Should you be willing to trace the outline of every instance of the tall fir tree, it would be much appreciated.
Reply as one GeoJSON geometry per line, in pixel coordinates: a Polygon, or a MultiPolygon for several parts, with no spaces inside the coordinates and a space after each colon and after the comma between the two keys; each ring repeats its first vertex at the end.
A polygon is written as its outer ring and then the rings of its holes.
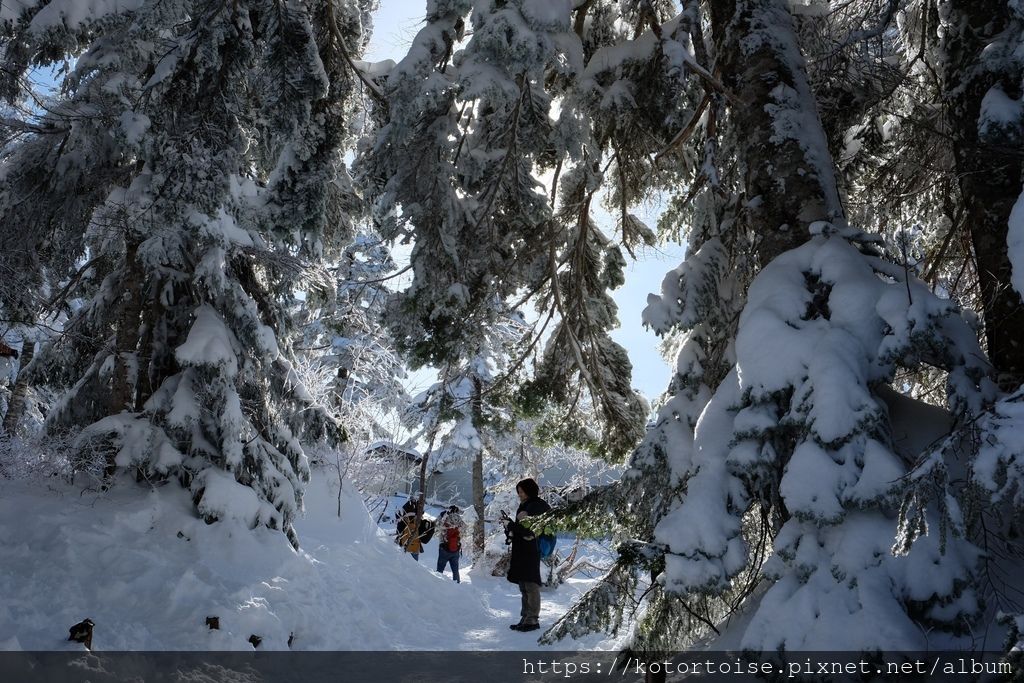
{"type": "Polygon", "coordinates": [[[132,466],[149,477],[176,475],[189,487],[201,515],[208,520],[232,517],[282,530],[297,544],[292,527],[309,471],[300,438],[332,428],[330,416],[309,403],[291,365],[287,310],[308,264],[337,248],[350,231],[345,217],[351,194],[341,157],[359,93],[350,55],[364,48],[372,2],[264,0],[228,3],[131,1],[84,7],[71,0],[23,4],[19,15],[3,18],[4,92],[9,101],[21,96],[27,71],[76,58],[63,81],[61,99],[38,116],[33,133],[5,151],[4,226],[22,258],[37,258],[58,277],[79,260],[87,260],[95,286],[66,336],[42,350],[41,380],[67,389],[48,419],[49,429],[84,428],[79,440],[109,448],[109,466],[132,466]]]}

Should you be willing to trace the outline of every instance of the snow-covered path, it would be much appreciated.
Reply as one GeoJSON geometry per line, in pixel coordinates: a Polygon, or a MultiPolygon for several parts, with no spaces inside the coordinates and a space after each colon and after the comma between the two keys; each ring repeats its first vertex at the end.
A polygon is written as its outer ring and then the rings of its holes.
{"type": "MultiPolygon", "coordinates": [[[[537,633],[521,634],[507,628],[519,618],[519,588],[500,577],[480,576],[464,570],[461,585],[435,573],[436,545],[429,545],[418,563],[406,555],[371,521],[359,496],[345,488],[339,519],[337,490],[324,478],[316,478],[306,493],[306,516],[296,524],[303,548],[296,554],[280,533],[264,529],[251,530],[227,521],[208,526],[196,517],[187,493],[171,483],[153,492],[123,478],[105,495],[58,484],[45,488],[0,482],[0,544],[3,570],[0,574],[0,649],[52,650],[81,648],[66,640],[69,627],[87,617],[95,621],[95,650],[247,650],[251,634],[262,638],[261,649],[288,649],[315,650],[520,650],[538,648],[537,633]],[[210,630],[205,624],[208,615],[220,618],[220,630],[210,630]]],[[[549,626],[591,582],[583,578],[542,594],[542,623],[549,626]]],[[[588,640],[559,643],[559,649],[610,649],[615,645],[598,634],[588,640]]]]}
{"type": "MultiPolygon", "coordinates": [[[[446,613],[441,607],[430,628],[437,628],[438,637],[436,649],[471,650],[520,650],[537,648],[544,649],[535,641],[542,631],[526,634],[511,631],[508,626],[519,621],[520,597],[518,586],[501,577],[480,576],[461,568],[461,584],[457,587],[472,600],[478,600],[481,609],[463,613],[446,613]]],[[[587,579],[572,579],[556,589],[542,590],[541,623],[545,628],[554,623],[593,582],[587,579]]],[[[601,638],[593,637],[584,641],[574,641],[561,648],[603,649],[612,647],[613,643],[603,643],[601,638]]],[[[421,571],[438,576],[432,571],[436,561],[433,553],[428,552],[420,557],[421,571]]],[[[451,584],[449,570],[443,580],[451,584]]],[[[408,556],[405,561],[416,564],[408,556]]]]}

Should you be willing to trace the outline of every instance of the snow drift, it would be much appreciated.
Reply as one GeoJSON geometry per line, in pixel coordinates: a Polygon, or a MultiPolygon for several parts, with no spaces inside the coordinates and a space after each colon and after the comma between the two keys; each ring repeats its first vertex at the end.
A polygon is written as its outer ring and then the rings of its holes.
{"type": "Polygon", "coordinates": [[[478,594],[413,562],[372,522],[355,488],[346,484],[338,498],[338,481],[316,472],[305,496],[306,513],[296,526],[303,547],[296,553],[281,532],[228,520],[208,525],[198,518],[187,492],[171,484],[150,491],[123,478],[104,494],[65,485],[52,485],[49,490],[19,482],[0,482],[0,547],[4,548],[3,570],[0,574],[0,649],[50,650],[82,648],[66,640],[69,627],[87,617],[96,622],[93,646],[95,650],[251,650],[250,635],[262,637],[262,649],[295,649],[350,650],[480,648],[480,642],[507,635],[503,616],[488,610],[478,594]],[[439,612],[456,615],[462,628],[440,640],[435,624],[439,612]],[[220,630],[211,630],[204,623],[209,616],[219,616],[220,630]]]}

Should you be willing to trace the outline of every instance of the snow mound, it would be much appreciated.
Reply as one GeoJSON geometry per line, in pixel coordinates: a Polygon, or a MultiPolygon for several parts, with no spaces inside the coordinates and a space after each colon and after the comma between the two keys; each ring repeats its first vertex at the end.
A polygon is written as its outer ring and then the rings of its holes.
{"type": "Polygon", "coordinates": [[[474,646],[469,630],[484,642],[506,630],[503,616],[487,608],[479,593],[432,573],[430,554],[417,563],[407,556],[374,524],[354,487],[346,482],[340,495],[325,474],[315,473],[305,495],[306,515],[295,524],[303,549],[293,552],[284,534],[231,519],[208,525],[198,518],[187,491],[170,484],[152,491],[123,478],[106,494],[82,493],[81,487],[41,487],[0,481],[0,518],[25,522],[0,526],[0,546],[5,550],[0,582],[0,649],[53,650],[82,648],[66,640],[69,627],[87,617],[96,622],[93,644],[95,650],[251,650],[249,635],[262,637],[261,649],[288,649],[306,650],[451,649],[474,646]],[[438,642],[437,615],[454,614],[469,629],[438,642]],[[205,622],[207,617],[219,616],[220,630],[210,630],[205,622]]]}

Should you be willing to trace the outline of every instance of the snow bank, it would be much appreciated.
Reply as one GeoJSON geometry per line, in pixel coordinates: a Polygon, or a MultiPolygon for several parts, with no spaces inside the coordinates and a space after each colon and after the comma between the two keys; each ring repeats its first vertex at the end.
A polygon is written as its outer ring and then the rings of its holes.
{"type": "MultiPolygon", "coordinates": [[[[124,477],[105,495],[71,486],[42,487],[0,479],[0,519],[21,521],[0,526],[3,570],[0,574],[0,650],[78,650],[83,646],[66,641],[69,627],[88,617],[96,623],[93,644],[95,650],[251,650],[250,634],[262,637],[261,649],[284,650],[293,635],[292,650],[539,650],[536,635],[513,632],[506,626],[519,619],[519,588],[502,578],[476,576],[464,565],[462,585],[435,573],[436,540],[428,544],[418,563],[398,549],[389,530],[377,528],[353,485],[347,481],[339,497],[337,479],[316,470],[305,492],[305,515],[294,524],[303,548],[295,553],[283,533],[262,527],[250,529],[247,520],[224,520],[208,526],[198,516],[187,491],[171,483],[153,491],[124,477]],[[219,616],[220,630],[211,630],[204,624],[208,616],[219,616]]],[[[575,577],[555,591],[543,594],[541,620],[545,626],[553,623],[594,581],[575,577]]],[[[619,643],[599,633],[581,642],[560,644],[559,648],[614,649],[619,643]]]]}
{"type": "Polygon", "coordinates": [[[487,610],[478,594],[441,577],[406,556],[374,525],[354,488],[342,491],[339,520],[337,487],[316,474],[306,493],[306,516],[295,524],[304,548],[294,553],[283,533],[230,521],[207,525],[197,517],[187,492],[171,484],[151,492],[124,478],[107,495],[81,494],[80,488],[66,487],[55,492],[8,482],[0,483],[0,519],[32,521],[0,526],[0,547],[4,547],[4,569],[0,582],[0,648],[36,650],[75,649],[82,647],[66,641],[68,627],[89,616],[95,623],[95,650],[247,650],[251,633],[263,638],[260,649],[286,649],[289,636],[294,633],[292,649],[437,649],[475,646],[471,639],[460,645],[448,638],[439,642],[436,627],[438,613],[450,614],[475,625],[477,635],[491,627],[508,631],[503,617],[487,610]],[[209,630],[205,624],[207,616],[219,616],[220,630],[209,630]]]}

